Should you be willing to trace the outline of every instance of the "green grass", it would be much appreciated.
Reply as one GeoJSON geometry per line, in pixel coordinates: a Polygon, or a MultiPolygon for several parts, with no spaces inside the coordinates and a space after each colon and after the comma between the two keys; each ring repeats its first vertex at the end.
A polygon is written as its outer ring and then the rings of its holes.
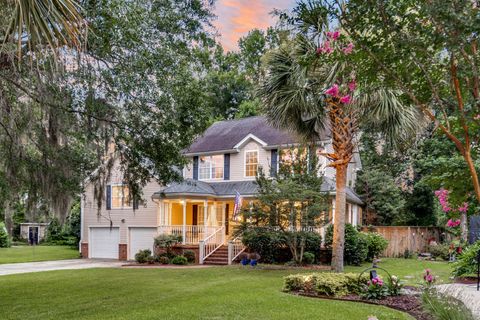
{"type": "MultiPolygon", "coordinates": [[[[387,270],[391,275],[395,275],[401,278],[402,281],[406,284],[416,286],[423,282],[423,274],[425,269],[431,269],[433,275],[437,276],[437,283],[447,283],[452,281],[448,278],[451,276],[451,266],[449,263],[440,261],[423,261],[415,259],[406,259],[382,258],[378,266],[387,270]]],[[[361,267],[346,266],[345,271],[347,272],[362,272],[366,267],[371,267],[371,263],[362,265],[361,267]]],[[[379,273],[382,277],[384,274],[380,269],[379,273]]]]}
{"type": "Polygon", "coordinates": [[[38,261],[59,260],[79,258],[79,254],[78,250],[72,248],[67,246],[43,246],[17,246],[9,248],[0,248],[0,264],[30,262],[38,261]]]}
{"type": "Polygon", "coordinates": [[[353,319],[366,320],[369,315],[374,315],[381,319],[413,319],[409,315],[387,308],[359,303],[325,300],[295,296],[281,292],[284,276],[290,274],[293,270],[267,270],[233,267],[221,268],[177,269],[98,269],[33,273],[0,277],[0,319],[245,319],[353,319]]]}

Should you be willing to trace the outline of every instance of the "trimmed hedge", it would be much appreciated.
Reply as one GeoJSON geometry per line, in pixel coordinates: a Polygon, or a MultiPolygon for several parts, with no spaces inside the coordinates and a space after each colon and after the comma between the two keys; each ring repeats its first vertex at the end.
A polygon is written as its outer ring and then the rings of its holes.
{"type": "Polygon", "coordinates": [[[289,292],[301,292],[323,296],[341,297],[350,294],[357,294],[361,292],[363,287],[367,284],[369,278],[366,274],[359,278],[359,274],[353,273],[326,273],[316,273],[308,275],[291,275],[284,278],[284,291],[289,292]]]}
{"type": "MultiPolygon", "coordinates": [[[[360,232],[353,226],[350,224],[346,224],[345,229],[344,260],[345,264],[352,265],[361,265],[362,262],[366,261],[368,254],[368,244],[366,236],[360,232]]],[[[325,244],[327,248],[331,249],[333,240],[333,225],[330,225],[327,229],[325,237],[325,244]]]]}

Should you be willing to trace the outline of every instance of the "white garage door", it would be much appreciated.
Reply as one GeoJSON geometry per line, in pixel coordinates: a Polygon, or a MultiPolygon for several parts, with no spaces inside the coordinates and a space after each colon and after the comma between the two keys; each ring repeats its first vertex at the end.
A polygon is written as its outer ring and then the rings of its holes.
{"type": "Polygon", "coordinates": [[[154,239],[157,234],[157,228],[137,227],[130,227],[129,230],[129,259],[133,260],[136,253],[140,250],[150,249],[153,252],[154,239]]]}
{"type": "Polygon", "coordinates": [[[90,244],[91,258],[104,258],[119,259],[119,228],[101,227],[96,227],[94,228],[90,228],[90,244]]]}

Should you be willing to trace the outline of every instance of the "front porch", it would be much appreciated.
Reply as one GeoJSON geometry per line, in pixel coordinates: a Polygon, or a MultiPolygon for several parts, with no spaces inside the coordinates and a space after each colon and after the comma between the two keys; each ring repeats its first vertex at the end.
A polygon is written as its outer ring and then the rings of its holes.
{"type": "Polygon", "coordinates": [[[233,211],[233,201],[226,201],[208,200],[189,198],[184,198],[180,199],[168,199],[160,200],[159,207],[159,221],[158,230],[159,234],[172,234],[181,236],[183,245],[197,245],[202,241],[204,241],[213,235],[219,235],[217,240],[224,244],[232,233],[232,226],[236,222],[232,219],[233,211]]]}

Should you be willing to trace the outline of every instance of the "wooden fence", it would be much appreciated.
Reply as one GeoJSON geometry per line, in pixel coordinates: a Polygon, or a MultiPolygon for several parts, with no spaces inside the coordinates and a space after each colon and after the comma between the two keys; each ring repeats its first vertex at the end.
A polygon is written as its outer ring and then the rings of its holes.
{"type": "Polygon", "coordinates": [[[373,227],[363,227],[361,231],[372,231],[377,232],[383,236],[389,241],[388,248],[384,251],[383,256],[388,257],[403,257],[407,249],[411,253],[415,253],[428,252],[428,244],[432,241],[440,242],[442,236],[442,230],[437,227],[424,227],[402,226],[375,226],[373,227]]]}

